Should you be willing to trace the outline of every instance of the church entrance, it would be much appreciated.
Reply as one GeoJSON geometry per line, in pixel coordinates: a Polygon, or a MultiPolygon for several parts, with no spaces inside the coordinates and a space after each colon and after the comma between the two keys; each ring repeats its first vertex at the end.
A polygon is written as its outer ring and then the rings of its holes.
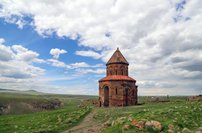
{"type": "Polygon", "coordinates": [[[109,90],[108,86],[105,86],[104,89],[104,106],[107,107],[109,106],[109,90]]]}

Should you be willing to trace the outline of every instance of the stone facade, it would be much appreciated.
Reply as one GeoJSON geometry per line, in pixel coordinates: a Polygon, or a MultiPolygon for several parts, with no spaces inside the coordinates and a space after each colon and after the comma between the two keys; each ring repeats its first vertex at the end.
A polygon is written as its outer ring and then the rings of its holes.
{"type": "Polygon", "coordinates": [[[121,52],[117,49],[109,60],[106,65],[106,77],[105,77],[100,80],[99,81],[99,103],[100,107],[104,107],[121,106],[125,106],[136,105],[137,103],[137,91],[136,80],[128,76],[128,68],[129,64],[124,57],[121,52]]]}

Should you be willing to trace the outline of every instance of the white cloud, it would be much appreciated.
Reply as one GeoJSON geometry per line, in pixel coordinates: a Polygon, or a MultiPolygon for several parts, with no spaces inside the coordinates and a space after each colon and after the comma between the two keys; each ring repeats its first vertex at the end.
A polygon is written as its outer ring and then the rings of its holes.
{"type": "Polygon", "coordinates": [[[10,89],[25,90],[34,89],[38,89],[43,86],[44,88],[45,83],[43,83],[39,80],[38,79],[43,76],[45,75],[46,70],[42,68],[35,66],[35,62],[39,63],[43,63],[46,62],[42,59],[38,58],[39,54],[36,52],[30,50],[20,45],[17,45],[7,46],[5,43],[4,39],[0,39],[0,84],[1,88],[10,89]]]}
{"type": "Polygon", "coordinates": [[[3,44],[5,41],[3,38],[0,38],[0,44],[3,44]]]}
{"type": "Polygon", "coordinates": [[[63,49],[54,48],[50,50],[50,54],[53,55],[53,58],[58,59],[60,55],[60,54],[64,54],[68,52],[67,51],[63,49]]]}
{"type": "Polygon", "coordinates": [[[84,56],[89,57],[96,59],[98,59],[102,57],[103,56],[98,53],[93,51],[87,50],[89,51],[76,51],[76,55],[84,56]]]}
{"type": "Polygon", "coordinates": [[[76,69],[77,72],[85,74],[86,73],[94,73],[99,74],[103,74],[107,71],[104,69],[99,68],[97,69],[76,69]]]}
{"type": "MultiPolygon", "coordinates": [[[[4,44],[0,44],[0,78],[9,78],[19,80],[17,79],[21,79],[34,78],[43,75],[45,72],[45,70],[39,67],[34,66],[32,63],[35,62],[42,62],[43,60],[38,58],[39,54],[33,51],[27,49],[20,45],[12,45],[11,47],[4,44]]],[[[6,41],[1,41],[2,43],[6,41]]]]}
{"type": "MultiPolygon", "coordinates": [[[[105,62],[109,59],[116,47],[120,47],[120,49],[130,64],[130,74],[137,78],[137,83],[140,81],[150,82],[151,80],[157,83],[172,79],[176,79],[169,84],[175,84],[178,80],[182,81],[178,88],[182,88],[183,84],[183,80],[188,80],[193,82],[197,79],[202,80],[201,70],[202,66],[201,61],[202,41],[202,30],[198,27],[202,27],[202,0],[196,0],[186,1],[184,5],[181,0],[149,0],[145,1],[141,0],[101,0],[103,1],[95,0],[85,1],[81,0],[73,1],[69,0],[55,1],[57,0],[47,1],[36,0],[32,1],[26,0],[22,1],[16,0],[12,1],[8,0],[1,0],[0,17],[10,20],[15,19],[10,23],[15,23],[22,27],[18,21],[18,20],[24,24],[30,24],[22,17],[27,16],[32,18],[33,20],[30,25],[32,25],[39,34],[43,36],[49,36],[53,33],[61,37],[66,37],[78,40],[80,46],[94,50],[77,51],[76,54],[78,55],[90,57],[97,59],[101,58],[105,62]],[[176,8],[180,3],[183,8],[179,9],[176,8]],[[99,50],[99,53],[94,52],[99,50]]],[[[162,85],[160,89],[156,87],[157,91],[162,89],[166,92],[169,89],[164,89],[162,85]]],[[[4,57],[4,61],[10,59],[13,57],[4,57]]],[[[140,83],[140,88],[145,89],[140,83]]],[[[193,87],[198,88],[193,83],[193,87]]],[[[189,89],[191,94],[193,89],[189,89]]],[[[59,54],[57,58],[55,55],[55,59],[59,58],[59,54]]]]}
{"type": "Polygon", "coordinates": [[[15,56],[16,60],[19,60],[27,62],[32,62],[40,55],[38,53],[27,49],[27,48],[22,47],[24,46],[18,45],[14,45],[11,47],[14,52],[15,52],[15,56]]]}
{"type": "Polygon", "coordinates": [[[86,67],[90,67],[90,65],[85,62],[77,62],[69,65],[73,66],[71,67],[74,68],[86,67]]]}
{"type": "Polygon", "coordinates": [[[13,60],[6,62],[0,62],[0,74],[1,72],[0,76],[4,77],[17,78],[15,79],[31,78],[39,76],[44,74],[45,70],[38,67],[36,67],[25,62],[13,60]]]}
{"type": "Polygon", "coordinates": [[[0,61],[7,61],[12,59],[13,58],[13,54],[10,47],[7,47],[3,45],[3,42],[5,41],[1,40],[0,41],[0,61]]]}
{"type": "Polygon", "coordinates": [[[65,63],[56,59],[47,59],[47,60],[39,58],[39,54],[37,52],[30,50],[26,48],[21,45],[17,45],[7,46],[6,44],[2,44],[5,42],[4,39],[1,39],[0,50],[0,84],[1,88],[19,90],[27,90],[32,89],[37,90],[42,92],[55,93],[64,93],[75,94],[79,92],[81,93],[79,94],[88,94],[90,90],[92,92],[94,92],[90,94],[97,94],[95,89],[91,89],[86,86],[81,88],[76,88],[77,87],[81,87],[77,84],[75,85],[71,85],[71,88],[66,87],[62,86],[58,86],[51,83],[53,82],[60,81],[77,80],[83,76],[85,76],[82,74],[91,73],[100,73],[100,68],[103,67],[102,64],[90,65],[88,63],[84,62],[79,62],[68,64],[65,63]],[[45,74],[46,70],[41,68],[34,65],[36,63],[46,63],[51,65],[55,67],[62,68],[66,69],[67,71],[71,69],[71,77],[67,76],[64,76],[67,74],[63,73],[62,75],[55,76],[48,76],[47,78],[45,74]],[[80,75],[77,74],[79,69],[84,69],[85,67],[86,71],[81,74],[81,72],[79,72],[80,75]],[[98,70],[93,70],[89,68],[93,68],[98,70]],[[74,91],[72,91],[72,88],[75,88],[74,91]]]}
{"type": "Polygon", "coordinates": [[[63,68],[69,68],[69,66],[63,62],[60,61],[55,59],[49,59],[47,60],[48,62],[49,63],[53,66],[63,68]]]}
{"type": "MultiPolygon", "coordinates": [[[[64,62],[60,61],[56,59],[49,59],[48,58],[47,63],[53,65],[51,66],[62,68],[69,69],[73,69],[88,68],[100,68],[104,66],[102,64],[90,65],[88,63],[84,62],[76,62],[71,64],[67,64],[64,62]]],[[[88,73],[88,71],[85,72],[88,73]]]]}

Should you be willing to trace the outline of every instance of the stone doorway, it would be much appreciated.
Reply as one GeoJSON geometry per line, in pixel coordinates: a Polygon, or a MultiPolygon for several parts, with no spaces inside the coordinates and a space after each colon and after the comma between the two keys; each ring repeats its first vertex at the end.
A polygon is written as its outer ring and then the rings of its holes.
{"type": "Polygon", "coordinates": [[[107,107],[109,106],[109,88],[110,87],[106,86],[104,88],[104,106],[107,107]]]}

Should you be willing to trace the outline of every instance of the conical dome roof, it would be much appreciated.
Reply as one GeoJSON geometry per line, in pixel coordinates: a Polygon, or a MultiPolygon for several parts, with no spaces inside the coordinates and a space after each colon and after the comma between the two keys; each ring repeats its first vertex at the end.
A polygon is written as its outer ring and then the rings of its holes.
{"type": "Polygon", "coordinates": [[[125,58],[120,51],[118,47],[117,49],[109,60],[106,65],[113,64],[120,64],[118,63],[122,64],[126,64],[129,65],[129,64],[125,58]]]}

